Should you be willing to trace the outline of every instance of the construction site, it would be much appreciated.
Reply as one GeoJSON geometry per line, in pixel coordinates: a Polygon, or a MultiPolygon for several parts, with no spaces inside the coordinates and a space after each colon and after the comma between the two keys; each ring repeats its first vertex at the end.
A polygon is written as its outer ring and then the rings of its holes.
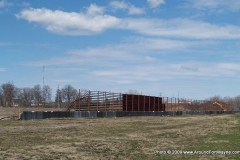
{"type": "Polygon", "coordinates": [[[226,103],[222,102],[211,101],[197,100],[182,99],[178,98],[159,97],[143,95],[125,94],[109,92],[93,91],[89,91],[82,95],[81,96],[80,91],[78,98],[67,106],[68,111],[72,110],[77,111],[136,111],[140,112],[145,111],[143,112],[150,111],[227,111],[231,110],[230,105],[226,103]]]}
{"type": "Polygon", "coordinates": [[[137,116],[169,116],[192,115],[219,114],[226,114],[239,113],[239,111],[233,110],[229,104],[222,102],[211,101],[197,100],[193,100],[178,98],[170,97],[159,97],[144,95],[128,94],[124,94],[111,92],[91,91],[90,90],[81,94],[80,90],[77,98],[66,106],[63,110],[55,111],[25,111],[20,115],[20,119],[26,120],[29,119],[43,119],[47,118],[68,117],[78,118],[85,117],[95,118],[96,117],[114,117],[137,116]]]}

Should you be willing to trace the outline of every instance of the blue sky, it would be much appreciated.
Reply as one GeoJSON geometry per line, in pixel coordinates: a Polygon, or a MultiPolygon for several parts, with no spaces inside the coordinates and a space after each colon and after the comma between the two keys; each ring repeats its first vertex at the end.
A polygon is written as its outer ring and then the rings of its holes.
{"type": "Polygon", "coordinates": [[[165,97],[178,96],[191,99],[204,99],[216,95],[233,97],[240,94],[240,62],[240,21],[239,17],[240,9],[240,1],[234,0],[133,0],[116,1],[104,0],[99,1],[95,0],[68,1],[64,0],[44,0],[38,1],[0,0],[0,83],[13,82],[18,87],[32,87],[37,84],[42,85],[43,73],[43,64],[44,69],[45,84],[51,86],[54,95],[58,85],[61,87],[70,84],[77,89],[86,89],[103,91],[126,92],[132,89],[147,95],[158,96],[160,92],[165,97]]]}

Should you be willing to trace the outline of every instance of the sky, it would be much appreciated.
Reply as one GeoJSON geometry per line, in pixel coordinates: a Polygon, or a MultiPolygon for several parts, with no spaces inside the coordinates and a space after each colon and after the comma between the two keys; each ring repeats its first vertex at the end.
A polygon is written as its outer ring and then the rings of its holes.
{"type": "Polygon", "coordinates": [[[96,91],[106,91],[126,93],[130,90],[136,90],[146,95],[169,97],[177,97],[202,100],[216,95],[234,97],[240,94],[240,18],[240,1],[236,0],[119,0],[83,0],[79,1],[71,0],[43,0],[39,1],[21,0],[0,0],[0,84],[11,82],[19,88],[32,87],[37,84],[43,85],[43,76],[45,85],[49,85],[54,95],[57,89],[69,84],[78,89],[86,89],[96,91]]]}

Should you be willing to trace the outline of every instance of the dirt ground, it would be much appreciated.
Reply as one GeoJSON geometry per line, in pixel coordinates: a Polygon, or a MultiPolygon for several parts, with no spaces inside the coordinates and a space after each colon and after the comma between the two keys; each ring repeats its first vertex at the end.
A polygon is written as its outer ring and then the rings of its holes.
{"type": "Polygon", "coordinates": [[[235,159],[234,155],[222,156],[224,155],[155,155],[156,151],[179,150],[192,150],[196,149],[205,150],[239,150],[239,134],[238,129],[240,116],[232,115],[222,115],[220,116],[198,116],[176,117],[138,117],[116,118],[102,118],[56,119],[34,120],[25,121],[11,120],[0,121],[0,159],[84,159],[82,160],[97,159],[215,159],[235,159]],[[229,139],[227,135],[233,135],[229,139]],[[233,139],[234,136],[238,138],[233,139]]]}

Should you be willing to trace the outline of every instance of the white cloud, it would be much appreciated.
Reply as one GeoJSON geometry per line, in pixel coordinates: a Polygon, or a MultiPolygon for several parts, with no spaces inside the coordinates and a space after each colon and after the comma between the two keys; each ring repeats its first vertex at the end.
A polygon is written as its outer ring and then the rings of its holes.
{"type": "Polygon", "coordinates": [[[14,4],[12,3],[11,3],[5,0],[1,0],[3,1],[0,1],[0,7],[5,7],[12,6],[14,4]]]}
{"type": "Polygon", "coordinates": [[[110,7],[111,6],[115,9],[128,9],[129,5],[128,7],[128,3],[127,5],[124,1],[119,2],[121,1],[113,1],[110,3],[110,7]]]}
{"type": "Polygon", "coordinates": [[[145,57],[146,61],[148,61],[153,62],[157,60],[158,59],[148,56],[145,57]]]}
{"type": "Polygon", "coordinates": [[[126,3],[123,1],[119,2],[121,1],[112,1],[110,4],[110,6],[117,10],[120,9],[124,10],[128,10],[128,14],[131,15],[138,15],[143,14],[145,13],[144,9],[136,7],[134,5],[127,3],[126,3]]]}
{"type": "MultiPolygon", "coordinates": [[[[102,32],[108,29],[119,29],[136,31],[140,34],[151,36],[156,36],[172,38],[178,38],[201,39],[240,39],[240,27],[232,25],[219,25],[213,24],[206,22],[193,20],[185,18],[179,18],[166,20],[160,19],[134,18],[126,18],[121,19],[104,13],[105,7],[100,7],[92,3],[90,6],[86,8],[85,12],[75,13],[77,12],[66,12],[58,10],[53,11],[49,9],[44,8],[36,9],[32,8],[23,10],[18,14],[14,15],[19,19],[24,19],[30,22],[34,22],[43,26],[47,30],[54,33],[66,35],[88,35],[97,34],[102,32]]],[[[118,9],[129,9],[129,14],[134,14],[141,13],[141,10],[131,5],[124,2],[113,1],[109,4],[118,9]]]]}
{"type": "Polygon", "coordinates": [[[20,4],[24,7],[28,7],[32,5],[31,4],[27,2],[22,2],[22,4],[20,4]]]}
{"type": "Polygon", "coordinates": [[[151,8],[155,8],[162,4],[166,3],[165,2],[164,0],[147,0],[148,3],[151,8]]]}
{"type": "Polygon", "coordinates": [[[112,45],[107,45],[99,47],[93,48],[81,49],[77,49],[68,51],[66,57],[56,57],[44,62],[35,62],[29,63],[26,65],[38,66],[42,66],[42,64],[51,65],[79,64],[80,63],[84,65],[94,64],[98,65],[107,66],[113,66],[117,64],[126,63],[138,62],[143,61],[141,62],[157,61],[156,57],[151,55],[159,54],[163,54],[175,51],[183,51],[187,49],[193,48],[197,46],[201,46],[203,42],[193,41],[186,41],[172,40],[157,38],[132,37],[125,40],[125,43],[112,45]]]}
{"type": "Polygon", "coordinates": [[[240,10],[240,1],[238,0],[189,0],[189,1],[191,5],[191,7],[193,7],[199,9],[216,9],[214,10],[218,9],[222,9],[226,10],[227,9],[233,11],[240,10]]]}
{"type": "Polygon", "coordinates": [[[135,15],[144,14],[145,13],[144,9],[138,8],[134,6],[131,5],[129,8],[129,12],[127,12],[131,15],[135,15]]]}
{"type": "Polygon", "coordinates": [[[157,19],[150,19],[140,18],[136,19],[130,18],[132,19],[124,19],[126,25],[122,27],[124,28],[122,29],[128,29],[139,32],[139,33],[152,36],[157,36],[185,38],[196,39],[239,39],[240,37],[240,28],[239,26],[229,25],[217,25],[201,21],[197,21],[189,19],[183,18],[171,19],[167,20],[157,19]]]}
{"type": "Polygon", "coordinates": [[[94,4],[91,4],[87,9],[87,15],[94,16],[98,15],[102,15],[104,12],[104,7],[101,7],[94,4]]]}
{"type": "Polygon", "coordinates": [[[186,70],[197,72],[198,71],[198,67],[194,66],[195,65],[183,64],[185,65],[181,65],[181,69],[186,70]]]}
{"type": "Polygon", "coordinates": [[[49,9],[44,8],[36,9],[32,8],[23,10],[18,14],[14,15],[19,19],[25,19],[29,21],[30,22],[35,22],[42,25],[48,31],[60,34],[69,35],[89,35],[99,33],[107,29],[114,28],[121,26],[121,20],[113,16],[103,14],[104,9],[103,7],[99,7],[94,4],[87,8],[86,13],[66,12],[65,12],[58,10],[53,11],[49,9]]]}
{"type": "Polygon", "coordinates": [[[2,1],[4,0],[0,1],[0,7],[4,7],[4,1],[2,1]]]}

